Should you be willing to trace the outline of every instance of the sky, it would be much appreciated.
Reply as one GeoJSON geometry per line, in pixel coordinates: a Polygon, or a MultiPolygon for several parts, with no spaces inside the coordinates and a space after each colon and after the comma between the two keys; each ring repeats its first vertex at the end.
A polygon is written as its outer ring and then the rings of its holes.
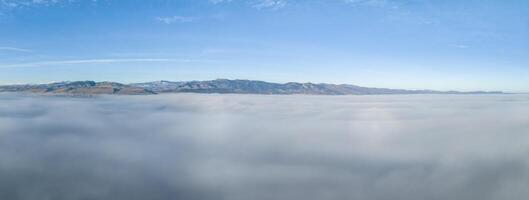
{"type": "Polygon", "coordinates": [[[447,0],[153,0],[149,1],[129,0],[0,0],[0,84],[37,83],[72,80],[116,81],[126,83],[162,80],[203,80],[219,78],[240,79],[252,79],[276,82],[344,83],[364,86],[411,89],[462,90],[500,90],[510,92],[529,92],[529,0],[469,0],[465,1],[447,0]]]}

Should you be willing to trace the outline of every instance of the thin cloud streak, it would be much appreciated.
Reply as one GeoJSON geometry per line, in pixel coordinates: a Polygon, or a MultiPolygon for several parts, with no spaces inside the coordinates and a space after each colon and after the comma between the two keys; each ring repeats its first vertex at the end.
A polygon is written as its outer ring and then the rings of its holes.
{"type": "Polygon", "coordinates": [[[0,47],[0,51],[7,51],[22,52],[32,52],[32,50],[20,48],[12,47],[7,47],[3,46],[5,47],[0,47]]]}
{"type": "MultiPolygon", "coordinates": [[[[239,1],[245,3],[256,9],[263,9],[278,10],[287,6],[289,2],[288,0],[248,0],[244,1],[239,1]]],[[[214,4],[230,3],[234,1],[232,0],[209,0],[209,3],[214,4]]]]}
{"type": "Polygon", "coordinates": [[[173,17],[156,17],[155,19],[158,21],[162,22],[166,24],[172,24],[177,22],[184,23],[192,22],[198,19],[199,18],[193,17],[175,16],[171,16],[173,17]]]}
{"type": "Polygon", "coordinates": [[[226,3],[232,2],[232,0],[209,0],[209,2],[213,4],[226,3]]]}
{"type": "Polygon", "coordinates": [[[152,62],[211,62],[211,60],[205,60],[183,59],[85,59],[83,60],[62,60],[50,61],[34,62],[15,64],[0,64],[0,68],[8,68],[31,67],[40,67],[54,65],[66,65],[87,64],[100,64],[123,63],[130,63],[147,62],[145,63],[152,62]]]}
{"type": "Polygon", "coordinates": [[[277,10],[283,8],[288,4],[286,0],[259,0],[261,1],[254,2],[252,7],[259,9],[268,9],[277,10]]]}

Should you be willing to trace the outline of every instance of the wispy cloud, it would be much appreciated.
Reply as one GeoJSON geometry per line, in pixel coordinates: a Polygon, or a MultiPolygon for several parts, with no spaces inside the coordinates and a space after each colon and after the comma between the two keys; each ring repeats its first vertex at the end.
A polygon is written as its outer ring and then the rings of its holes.
{"type": "Polygon", "coordinates": [[[209,2],[213,4],[226,3],[232,2],[232,0],[209,0],[209,2]]]}
{"type": "Polygon", "coordinates": [[[358,4],[373,5],[378,5],[380,6],[385,5],[389,3],[387,0],[342,0],[346,3],[358,4]]]}
{"type": "MultiPolygon", "coordinates": [[[[242,2],[247,4],[254,8],[259,9],[264,9],[277,10],[283,8],[287,6],[292,2],[297,2],[292,0],[207,0],[212,4],[218,4],[236,2],[242,2]]],[[[389,0],[337,0],[350,5],[363,6],[378,7],[385,8],[397,9],[399,8],[395,1],[389,0]]]]}
{"type": "MultiPolygon", "coordinates": [[[[264,9],[277,10],[283,8],[288,5],[288,0],[239,0],[239,2],[243,2],[249,5],[254,8],[259,9],[264,9]]],[[[234,0],[209,0],[210,3],[215,4],[228,3],[236,1],[234,0]]]]}
{"type": "MultiPolygon", "coordinates": [[[[59,4],[63,4],[80,2],[82,0],[0,0],[0,8],[7,9],[22,8],[26,7],[39,6],[51,6],[59,4]]],[[[97,0],[88,0],[92,2],[97,2],[97,0]]]]}
{"type": "Polygon", "coordinates": [[[7,51],[22,52],[32,52],[32,50],[20,48],[12,47],[4,47],[0,46],[0,51],[7,51]]]}
{"type": "Polygon", "coordinates": [[[124,63],[139,63],[143,62],[147,63],[152,62],[211,62],[211,60],[205,60],[183,59],[170,59],[148,58],[143,58],[139,59],[135,58],[130,58],[128,59],[91,59],[69,60],[58,60],[52,61],[30,62],[26,63],[8,64],[0,64],[0,68],[8,68],[31,67],[39,67],[59,65],[66,65],[87,64],[101,64],[124,63]]]}
{"type": "Polygon", "coordinates": [[[2,21],[6,18],[12,17],[14,11],[24,9],[28,9],[46,7],[54,7],[65,6],[70,4],[74,4],[84,2],[89,2],[96,3],[102,0],[0,0],[0,21],[2,21]]]}
{"type": "Polygon", "coordinates": [[[465,49],[469,48],[469,46],[464,44],[453,44],[449,46],[460,49],[465,49]]]}
{"type": "Polygon", "coordinates": [[[383,8],[398,9],[399,7],[395,1],[385,0],[341,0],[344,2],[351,5],[364,6],[374,7],[383,8]]]}
{"type": "Polygon", "coordinates": [[[285,7],[287,4],[287,0],[260,0],[252,2],[252,7],[259,9],[269,9],[276,10],[285,7]]]}
{"type": "Polygon", "coordinates": [[[195,17],[177,16],[172,16],[170,17],[156,17],[155,19],[158,21],[162,22],[166,24],[181,23],[185,23],[192,22],[199,19],[200,18],[195,17]]]}

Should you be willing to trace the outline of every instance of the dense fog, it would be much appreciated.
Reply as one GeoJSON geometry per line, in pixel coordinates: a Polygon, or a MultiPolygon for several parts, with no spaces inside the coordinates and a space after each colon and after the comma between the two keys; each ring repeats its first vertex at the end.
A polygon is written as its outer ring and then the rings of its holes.
{"type": "Polygon", "coordinates": [[[136,199],[229,200],[345,200],[395,200],[442,200],[516,200],[529,198],[529,95],[408,95],[380,96],[303,96],[187,94],[144,96],[102,96],[89,98],[51,97],[2,94],[0,98],[0,199],[20,200],[62,200],[95,199],[132,200],[136,199]]]}

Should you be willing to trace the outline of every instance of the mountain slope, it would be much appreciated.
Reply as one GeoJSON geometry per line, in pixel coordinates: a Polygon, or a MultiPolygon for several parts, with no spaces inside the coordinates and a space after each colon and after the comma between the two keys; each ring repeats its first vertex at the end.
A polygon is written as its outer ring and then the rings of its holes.
{"type": "Polygon", "coordinates": [[[425,90],[408,90],[396,89],[378,88],[362,87],[354,85],[340,84],[341,85],[331,84],[327,84],[301,83],[291,82],[283,84],[251,80],[239,80],[217,79],[216,80],[179,82],[163,81],[131,84],[132,86],[139,87],[158,93],[178,93],[182,92],[201,93],[229,93],[252,94],[303,94],[326,95],[362,95],[385,94],[481,94],[502,93],[500,92],[484,92],[480,91],[472,92],[443,91],[425,90]]]}
{"type": "Polygon", "coordinates": [[[28,85],[16,85],[0,86],[0,92],[29,92],[33,93],[54,94],[77,95],[88,95],[107,94],[130,95],[135,95],[156,94],[153,92],[148,90],[141,87],[137,87],[113,82],[105,82],[83,81],[76,81],[74,82],[61,82],[48,84],[28,85]]]}
{"type": "Polygon", "coordinates": [[[179,82],[163,81],[150,82],[144,83],[124,84],[113,82],[78,81],[72,82],[61,82],[48,84],[28,85],[14,85],[0,86],[0,92],[26,92],[48,94],[83,95],[108,94],[127,95],[140,95],[162,93],[225,93],[248,94],[300,94],[323,95],[367,95],[390,94],[500,94],[503,92],[484,92],[480,91],[472,92],[443,91],[425,90],[410,90],[379,88],[362,87],[354,85],[340,84],[341,85],[320,83],[321,84],[291,82],[282,84],[251,80],[239,80],[217,79],[216,80],[200,81],[183,81],[179,82]]]}

